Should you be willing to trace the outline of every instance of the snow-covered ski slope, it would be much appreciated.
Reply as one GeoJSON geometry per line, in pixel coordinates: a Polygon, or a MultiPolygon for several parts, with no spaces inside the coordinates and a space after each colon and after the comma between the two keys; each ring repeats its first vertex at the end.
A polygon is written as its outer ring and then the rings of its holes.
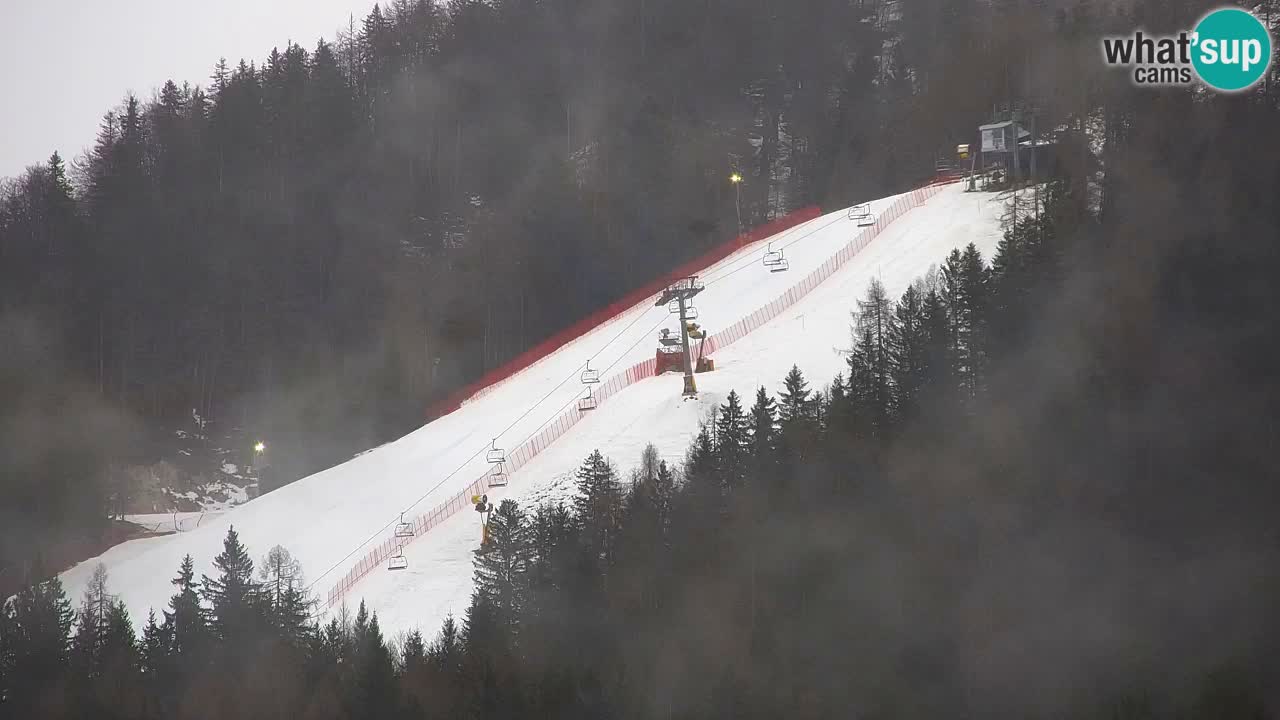
{"type": "MultiPolygon", "coordinates": [[[[433,633],[446,614],[464,612],[471,590],[471,553],[479,542],[479,519],[471,510],[453,513],[403,546],[409,569],[358,571],[375,546],[393,544],[392,528],[402,512],[411,520],[465,491],[489,469],[484,459],[492,439],[502,448],[515,448],[575,406],[584,389],[578,378],[588,359],[606,384],[626,369],[653,358],[659,328],[678,328],[671,314],[647,300],[589,332],[454,411],[404,437],[210,519],[191,531],[125,543],[62,574],[69,593],[79,596],[97,562],[108,565],[111,587],[141,622],[149,608],[162,608],[174,590],[169,582],[185,553],[193,556],[198,572],[208,573],[229,526],[233,525],[256,559],[280,543],[300,560],[316,595],[327,602],[340,578],[354,577],[342,598],[351,603],[366,599],[389,631],[417,627],[433,633]]],[[[613,384],[620,388],[511,474],[508,488],[489,490],[490,499],[513,498],[526,505],[572,493],[571,472],[596,447],[625,469],[635,464],[644,445],[653,442],[666,459],[680,459],[702,418],[734,388],[745,397],[761,384],[774,391],[793,362],[817,385],[824,384],[844,367],[839,350],[849,346],[850,312],[872,278],[879,277],[892,298],[954,248],[973,243],[989,257],[999,239],[1001,208],[994,194],[966,193],[953,184],[890,223],[824,281],[762,325],[715,352],[716,371],[698,375],[698,401],[682,402],[680,376],[672,374],[613,384]]],[[[707,288],[694,299],[702,326],[714,336],[780,296],[871,228],[859,228],[843,209],[801,224],[772,238],[773,248],[784,247],[790,271],[772,274],[761,263],[767,241],[749,245],[705,270],[700,276],[707,288]]],[[[902,203],[898,196],[871,203],[876,215],[902,203]]]]}

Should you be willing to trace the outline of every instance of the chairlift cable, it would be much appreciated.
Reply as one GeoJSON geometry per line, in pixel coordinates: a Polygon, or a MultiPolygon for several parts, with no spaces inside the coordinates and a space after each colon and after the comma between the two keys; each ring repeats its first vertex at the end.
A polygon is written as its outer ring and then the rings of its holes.
{"type": "MultiPolygon", "coordinates": [[[[395,518],[380,528],[314,579],[307,587],[308,592],[322,579],[397,522],[395,518]]],[[[446,482],[461,471],[482,453],[488,451],[490,447],[482,447],[466,459],[406,508],[405,512],[411,510],[442,486],[446,482]]],[[[573,372],[514,420],[495,437],[503,435],[559,390],[575,376],[573,372]]],[[[728,278],[741,271],[755,266],[756,252],[735,261],[722,270],[746,259],[751,262],[718,277],[703,280],[704,287],[728,278]]],[[[666,321],[665,316],[647,332],[641,336],[608,366],[599,372],[604,375],[641,342],[666,321]]],[[[837,217],[832,220],[797,236],[781,246],[782,251],[845,218],[837,217]]],[[[648,313],[648,309],[640,313],[588,359],[594,359],[606,348],[615,342],[648,313]]],[[[525,437],[524,442],[541,430],[571,404],[577,403],[579,397],[574,397],[552,413],[550,417],[525,437]]]]}

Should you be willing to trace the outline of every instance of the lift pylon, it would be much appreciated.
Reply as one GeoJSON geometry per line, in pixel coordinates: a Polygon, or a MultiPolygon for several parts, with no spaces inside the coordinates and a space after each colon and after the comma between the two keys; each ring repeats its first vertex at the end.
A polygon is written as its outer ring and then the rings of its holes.
{"type": "Polygon", "coordinates": [[[696,310],[690,315],[690,299],[705,289],[705,285],[699,283],[696,276],[691,276],[674,283],[665,289],[655,304],[660,307],[666,304],[670,310],[673,302],[679,313],[681,338],[679,343],[682,347],[684,376],[682,395],[687,398],[695,397],[697,393],[693,372],[693,365],[690,351],[687,322],[697,317],[696,310]]]}

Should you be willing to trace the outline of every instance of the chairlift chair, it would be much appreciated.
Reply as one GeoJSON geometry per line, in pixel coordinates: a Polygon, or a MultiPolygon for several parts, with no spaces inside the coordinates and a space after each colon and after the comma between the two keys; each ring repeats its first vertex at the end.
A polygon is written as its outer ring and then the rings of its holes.
{"type": "Polygon", "coordinates": [[[579,399],[578,404],[579,411],[584,412],[596,409],[597,405],[597,402],[589,386],[585,396],[579,399]]]}
{"type": "Polygon", "coordinates": [[[765,267],[772,268],[785,263],[785,257],[782,249],[776,251],[772,249],[772,243],[770,242],[767,247],[767,250],[761,262],[765,267]]]}
{"type": "Polygon", "coordinates": [[[394,533],[396,537],[413,537],[414,533],[411,524],[405,521],[402,512],[400,515],[400,520],[397,524],[394,533]]]}
{"type": "Polygon", "coordinates": [[[499,464],[505,462],[505,454],[504,450],[496,447],[496,437],[491,443],[491,448],[487,451],[486,458],[487,462],[493,464],[499,464]]]}
{"type": "Polygon", "coordinates": [[[497,487],[505,487],[508,483],[509,478],[502,463],[496,464],[488,477],[488,485],[490,488],[497,487]]]}
{"type": "Polygon", "coordinates": [[[862,227],[868,226],[874,224],[875,218],[871,215],[870,203],[862,203],[854,206],[850,209],[849,217],[857,222],[857,226],[862,227]]]}
{"type": "Polygon", "coordinates": [[[696,307],[691,305],[687,305],[685,309],[685,318],[688,320],[697,319],[699,315],[696,307]]]}
{"type": "Polygon", "coordinates": [[[403,546],[399,546],[395,554],[388,559],[387,569],[393,571],[406,569],[408,566],[407,558],[403,554],[403,546]]]}
{"type": "Polygon", "coordinates": [[[660,331],[658,339],[663,346],[669,347],[681,345],[683,341],[679,335],[672,333],[670,329],[665,328],[660,331]]]}
{"type": "Polygon", "coordinates": [[[589,360],[588,360],[585,368],[580,377],[581,382],[585,385],[596,384],[600,382],[599,371],[589,367],[589,360]]]}

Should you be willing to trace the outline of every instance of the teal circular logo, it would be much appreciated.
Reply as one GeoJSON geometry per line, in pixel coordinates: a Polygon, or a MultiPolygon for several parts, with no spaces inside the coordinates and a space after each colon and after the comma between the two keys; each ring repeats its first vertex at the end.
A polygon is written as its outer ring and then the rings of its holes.
{"type": "Polygon", "coordinates": [[[1192,64],[1200,78],[1211,87],[1223,91],[1237,91],[1246,89],[1258,82],[1269,66],[1272,56],[1272,42],[1266,27],[1250,13],[1238,8],[1222,8],[1205,15],[1194,29],[1192,56],[1192,64]]]}

